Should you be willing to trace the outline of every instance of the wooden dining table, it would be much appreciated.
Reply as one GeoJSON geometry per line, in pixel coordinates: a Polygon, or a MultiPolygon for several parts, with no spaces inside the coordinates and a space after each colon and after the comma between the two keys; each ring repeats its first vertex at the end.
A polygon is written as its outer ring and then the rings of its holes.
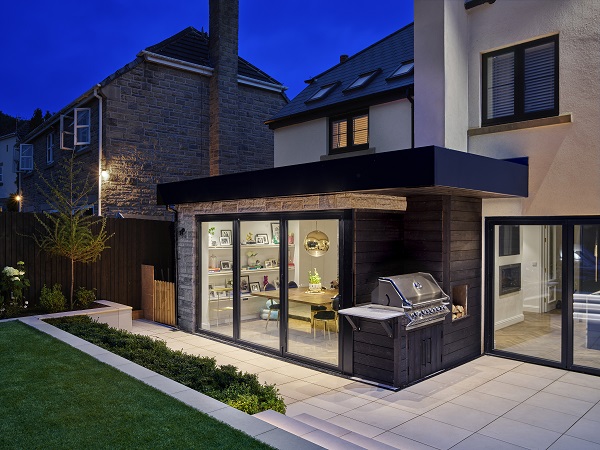
{"type": "MultiPolygon", "coordinates": [[[[312,305],[330,305],[333,298],[340,292],[336,289],[327,289],[317,293],[308,292],[306,288],[288,288],[288,301],[302,303],[312,305]]],[[[251,292],[251,295],[256,296],[274,299],[280,299],[280,290],[271,290],[269,291],[263,291],[251,292]]]]}

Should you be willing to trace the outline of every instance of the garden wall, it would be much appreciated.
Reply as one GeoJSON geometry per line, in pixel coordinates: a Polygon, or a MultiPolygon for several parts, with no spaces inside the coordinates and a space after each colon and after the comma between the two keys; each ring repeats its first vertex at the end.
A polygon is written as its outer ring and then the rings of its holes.
{"type": "MultiPolygon", "coordinates": [[[[82,286],[90,289],[95,288],[98,299],[108,300],[130,306],[134,309],[141,309],[141,264],[155,266],[155,280],[174,281],[175,253],[173,223],[164,221],[107,218],[107,234],[115,234],[108,242],[109,248],[102,253],[101,259],[94,263],[86,264],[76,263],[75,274],[75,288],[82,286]]],[[[26,276],[32,284],[24,296],[33,305],[38,303],[40,293],[43,285],[49,286],[60,283],[67,298],[70,281],[70,261],[64,258],[53,257],[42,252],[31,237],[40,226],[32,213],[0,212],[0,270],[6,266],[16,267],[17,261],[24,261],[26,268],[26,276]]]]}

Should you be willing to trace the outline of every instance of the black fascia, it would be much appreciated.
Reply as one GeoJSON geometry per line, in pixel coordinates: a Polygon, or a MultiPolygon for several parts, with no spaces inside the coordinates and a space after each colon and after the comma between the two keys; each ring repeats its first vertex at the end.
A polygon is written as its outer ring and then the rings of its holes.
{"type": "Polygon", "coordinates": [[[259,198],[296,196],[359,191],[363,192],[393,189],[406,189],[440,187],[463,189],[509,196],[527,197],[528,166],[434,146],[419,148],[380,153],[259,170],[162,184],[157,185],[157,203],[163,205],[259,198]]]}
{"type": "Polygon", "coordinates": [[[479,6],[486,3],[491,4],[495,3],[496,0],[465,0],[465,10],[468,10],[477,6],[479,6]]]}

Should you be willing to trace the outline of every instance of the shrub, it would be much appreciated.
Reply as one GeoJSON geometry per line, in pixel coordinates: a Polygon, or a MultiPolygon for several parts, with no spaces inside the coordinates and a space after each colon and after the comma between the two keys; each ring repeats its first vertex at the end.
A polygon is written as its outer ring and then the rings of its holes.
{"type": "Polygon", "coordinates": [[[75,299],[76,297],[75,303],[79,308],[83,309],[87,309],[96,299],[95,289],[87,289],[83,287],[79,287],[75,294],[75,299]]]}
{"type": "Polygon", "coordinates": [[[94,321],[87,315],[46,320],[55,326],[171,379],[249,414],[253,414],[269,409],[285,414],[285,404],[274,385],[261,384],[255,374],[243,373],[233,366],[225,365],[218,367],[214,358],[196,356],[169,349],[165,342],[119,330],[94,321]]]}
{"type": "Polygon", "coordinates": [[[62,292],[62,288],[60,284],[55,284],[52,289],[48,288],[44,285],[41,292],[40,301],[40,306],[46,311],[51,313],[58,312],[62,311],[66,309],[66,299],[62,292]]]}

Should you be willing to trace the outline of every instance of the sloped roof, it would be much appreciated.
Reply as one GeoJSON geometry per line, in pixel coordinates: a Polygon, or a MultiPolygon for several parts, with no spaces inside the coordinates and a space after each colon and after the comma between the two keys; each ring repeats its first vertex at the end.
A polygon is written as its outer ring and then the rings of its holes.
{"type": "Polygon", "coordinates": [[[275,129],[280,122],[296,117],[327,115],[334,106],[340,106],[344,104],[358,104],[363,100],[394,92],[405,92],[407,88],[412,86],[414,82],[413,71],[401,77],[389,78],[401,64],[414,60],[414,24],[410,24],[386,37],[308,81],[309,85],[267,122],[275,129]],[[361,88],[350,90],[346,89],[361,75],[375,70],[380,71],[368,84],[361,88]],[[336,87],[320,100],[308,101],[311,97],[323,87],[337,82],[336,87]]]}
{"type": "MultiPolygon", "coordinates": [[[[214,68],[209,53],[209,36],[207,32],[199,31],[191,26],[159,43],[144,49],[148,52],[207,67],[214,68]]],[[[282,85],[282,84],[242,58],[238,56],[238,74],[258,80],[270,83],[282,85]]]]}

